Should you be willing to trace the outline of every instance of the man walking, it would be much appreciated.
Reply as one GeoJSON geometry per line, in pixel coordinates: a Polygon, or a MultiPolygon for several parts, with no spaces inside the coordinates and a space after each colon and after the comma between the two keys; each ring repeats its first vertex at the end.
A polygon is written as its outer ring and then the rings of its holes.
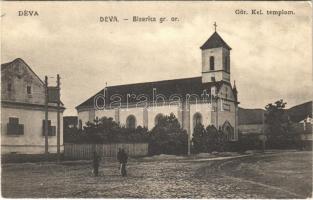
{"type": "Polygon", "coordinates": [[[120,171],[122,176],[127,176],[126,166],[128,158],[128,156],[126,152],[125,153],[124,149],[119,149],[119,151],[117,155],[117,158],[120,164],[120,171]]]}

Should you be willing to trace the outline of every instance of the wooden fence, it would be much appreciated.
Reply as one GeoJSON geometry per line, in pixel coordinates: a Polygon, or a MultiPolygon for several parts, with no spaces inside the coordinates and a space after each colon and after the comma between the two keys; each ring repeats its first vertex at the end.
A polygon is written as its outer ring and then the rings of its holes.
{"type": "Polygon", "coordinates": [[[116,157],[119,148],[123,148],[128,154],[130,156],[144,156],[148,154],[148,143],[129,143],[107,144],[75,144],[65,143],[64,146],[64,155],[65,159],[75,159],[87,160],[92,159],[93,155],[93,152],[96,150],[98,154],[102,157],[116,157]]]}

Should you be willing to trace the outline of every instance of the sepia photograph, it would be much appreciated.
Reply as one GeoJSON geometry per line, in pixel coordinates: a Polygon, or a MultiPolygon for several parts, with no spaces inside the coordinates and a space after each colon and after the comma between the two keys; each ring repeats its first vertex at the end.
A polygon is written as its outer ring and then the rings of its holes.
{"type": "Polygon", "coordinates": [[[312,64],[312,3],[307,1],[93,1],[2,1],[1,6],[1,198],[109,198],[178,199],[303,199],[312,198],[312,111],[313,83],[312,64]]]}

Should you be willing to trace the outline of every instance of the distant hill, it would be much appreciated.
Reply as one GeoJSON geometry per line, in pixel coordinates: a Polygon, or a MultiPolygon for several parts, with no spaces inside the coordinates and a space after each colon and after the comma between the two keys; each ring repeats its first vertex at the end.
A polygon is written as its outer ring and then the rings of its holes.
{"type": "Polygon", "coordinates": [[[288,109],[287,108],[287,113],[289,116],[291,121],[295,122],[299,122],[307,117],[307,116],[312,117],[312,101],[304,103],[303,104],[297,105],[288,109]]]}
{"type": "MultiPolygon", "coordinates": [[[[262,117],[264,114],[265,110],[263,109],[247,109],[239,107],[238,116],[238,121],[239,125],[242,124],[262,124],[262,117]]],[[[299,122],[304,119],[308,116],[312,117],[312,101],[297,105],[288,109],[286,109],[286,113],[289,117],[291,121],[295,122],[299,122]]]]}
{"type": "Polygon", "coordinates": [[[238,116],[238,121],[239,125],[242,124],[262,124],[262,118],[264,114],[265,110],[263,109],[247,109],[239,107],[238,116]]]}

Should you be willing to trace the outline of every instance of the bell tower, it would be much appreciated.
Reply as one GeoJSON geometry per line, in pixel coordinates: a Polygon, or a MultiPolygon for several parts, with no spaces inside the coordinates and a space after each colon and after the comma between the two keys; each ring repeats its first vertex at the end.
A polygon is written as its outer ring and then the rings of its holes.
{"type": "Polygon", "coordinates": [[[231,48],[221,37],[216,31],[216,27],[217,27],[216,23],[214,23],[215,31],[207,41],[200,47],[202,55],[202,82],[205,83],[210,82],[225,81],[230,83],[230,52],[231,48]]]}

